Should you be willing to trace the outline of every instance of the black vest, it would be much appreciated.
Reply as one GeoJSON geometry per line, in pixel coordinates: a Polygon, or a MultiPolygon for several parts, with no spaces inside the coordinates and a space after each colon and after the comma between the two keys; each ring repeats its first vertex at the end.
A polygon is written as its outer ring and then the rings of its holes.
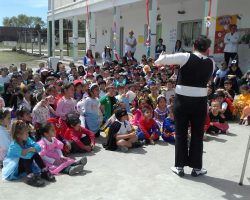
{"type": "Polygon", "coordinates": [[[213,71],[213,61],[209,58],[205,58],[207,59],[200,58],[194,54],[190,54],[190,57],[186,64],[180,68],[177,79],[177,85],[188,86],[193,87],[206,88],[209,80],[212,75],[213,71]]]}

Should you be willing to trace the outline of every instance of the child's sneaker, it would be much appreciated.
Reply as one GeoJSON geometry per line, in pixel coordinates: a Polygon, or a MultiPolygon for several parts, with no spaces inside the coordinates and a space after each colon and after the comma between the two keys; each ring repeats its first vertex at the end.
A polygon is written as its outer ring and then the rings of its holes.
{"type": "Polygon", "coordinates": [[[77,165],[75,166],[71,166],[69,171],[69,175],[72,176],[77,174],[83,171],[84,165],[77,165]]]}
{"type": "Polygon", "coordinates": [[[203,137],[203,141],[207,141],[208,137],[206,133],[205,133],[203,137]]]}
{"type": "Polygon", "coordinates": [[[50,173],[51,172],[47,170],[42,172],[41,173],[41,178],[42,178],[50,182],[55,182],[56,181],[55,176],[50,173]]]}
{"type": "Polygon", "coordinates": [[[138,148],[143,146],[143,143],[139,141],[137,142],[132,143],[132,148],[138,148]]]}
{"type": "Polygon", "coordinates": [[[26,183],[31,186],[38,187],[43,187],[45,184],[46,183],[37,176],[33,175],[34,176],[29,176],[31,177],[27,176],[26,179],[26,183]]]}
{"type": "Polygon", "coordinates": [[[207,174],[207,170],[205,169],[194,169],[194,167],[191,173],[191,176],[196,177],[198,176],[207,174]]]}
{"type": "Polygon", "coordinates": [[[83,156],[80,160],[81,165],[85,166],[87,163],[87,157],[85,156],[83,156]]]}
{"type": "Polygon", "coordinates": [[[185,175],[184,170],[184,168],[182,167],[171,167],[172,172],[173,172],[179,176],[182,177],[185,175]]]}
{"type": "Polygon", "coordinates": [[[123,146],[119,148],[121,149],[120,150],[125,153],[128,152],[129,148],[128,150],[128,147],[123,146]]]}

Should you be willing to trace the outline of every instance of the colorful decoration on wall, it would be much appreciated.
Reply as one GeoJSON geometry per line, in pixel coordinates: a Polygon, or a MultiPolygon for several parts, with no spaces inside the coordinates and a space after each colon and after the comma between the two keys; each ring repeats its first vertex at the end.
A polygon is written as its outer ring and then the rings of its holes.
{"type": "Polygon", "coordinates": [[[88,32],[87,32],[89,39],[88,43],[89,42],[90,43],[86,45],[90,48],[91,48],[91,38],[90,23],[90,17],[89,4],[89,0],[86,0],[86,6],[87,20],[87,28],[88,32]]]}
{"type": "Polygon", "coordinates": [[[146,0],[146,13],[147,21],[148,31],[146,43],[146,53],[147,57],[150,57],[151,45],[151,31],[150,27],[149,12],[150,8],[151,0],[146,0]]]}
{"type": "Polygon", "coordinates": [[[206,26],[206,36],[208,36],[209,32],[209,28],[211,25],[211,20],[210,22],[211,18],[211,14],[212,6],[213,1],[211,0],[210,0],[209,4],[208,17],[207,15],[206,26]]]}
{"type": "Polygon", "coordinates": [[[227,16],[223,16],[217,17],[216,24],[215,38],[214,53],[216,54],[220,53],[224,53],[224,46],[225,48],[224,42],[224,38],[226,34],[227,33],[231,30],[229,30],[229,25],[232,24],[237,24],[238,15],[225,15],[227,16]]]}

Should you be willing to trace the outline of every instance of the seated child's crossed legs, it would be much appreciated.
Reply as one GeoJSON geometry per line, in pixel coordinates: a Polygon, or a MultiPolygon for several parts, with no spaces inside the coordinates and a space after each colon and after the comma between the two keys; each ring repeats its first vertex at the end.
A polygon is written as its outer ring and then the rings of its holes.
{"type": "Polygon", "coordinates": [[[138,138],[136,134],[134,134],[134,136],[127,139],[123,139],[117,140],[116,144],[118,145],[116,146],[125,147],[131,148],[133,143],[137,142],[138,140],[138,138]]]}

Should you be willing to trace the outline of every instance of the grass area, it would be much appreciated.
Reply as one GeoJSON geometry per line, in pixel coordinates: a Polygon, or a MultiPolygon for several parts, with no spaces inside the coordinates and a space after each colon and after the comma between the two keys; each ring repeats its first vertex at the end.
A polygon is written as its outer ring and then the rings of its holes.
{"type": "Polygon", "coordinates": [[[37,67],[39,63],[43,61],[41,58],[27,55],[16,53],[18,52],[6,52],[2,51],[4,52],[0,52],[0,67],[6,66],[7,67],[12,64],[19,66],[22,62],[26,63],[28,67],[33,67],[31,68],[37,67]]]}

